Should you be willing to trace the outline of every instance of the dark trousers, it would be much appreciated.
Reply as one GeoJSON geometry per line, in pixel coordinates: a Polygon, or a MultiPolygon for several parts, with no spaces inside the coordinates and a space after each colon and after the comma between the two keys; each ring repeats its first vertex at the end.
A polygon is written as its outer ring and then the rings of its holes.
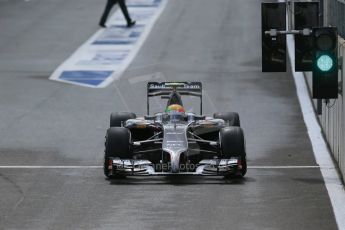
{"type": "Polygon", "coordinates": [[[129,15],[125,1],[126,0],[107,0],[107,3],[104,11],[102,16],[100,20],[100,24],[103,25],[105,24],[108,16],[113,6],[117,3],[118,3],[125,18],[128,24],[132,21],[129,15]]]}

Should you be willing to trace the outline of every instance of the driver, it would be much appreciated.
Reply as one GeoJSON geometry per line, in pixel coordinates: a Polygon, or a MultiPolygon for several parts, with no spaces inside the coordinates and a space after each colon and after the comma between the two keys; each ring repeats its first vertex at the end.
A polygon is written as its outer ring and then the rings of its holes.
{"type": "Polygon", "coordinates": [[[168,106],[165,111],[167,113],[175,112],[180,113],[185,113],[185,111],[183,107],[181,105],[177,104],[172,104],[168,106]]]}
{"type": "Polygon", "coordinates": [[[165,111],[167,113],[170,115],[171,120],[181,120],[183,117],[185,113],[185,109],[181,105],[177,104],[172,104],[168,106],[165,111]]]}

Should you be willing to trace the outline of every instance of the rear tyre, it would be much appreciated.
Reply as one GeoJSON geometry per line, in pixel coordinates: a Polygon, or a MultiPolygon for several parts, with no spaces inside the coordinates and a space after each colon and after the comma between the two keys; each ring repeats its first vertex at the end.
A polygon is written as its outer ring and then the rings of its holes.
{"type": "Polygon", "coordinates": [[[238,157],[241,161],[242,168],[241,171],[241,176],[244,176],[246,174],[247,170],[246,154],[245,149],[245,141],[243,131],[240,127],[235,127],[231,126],[233,127],[226,127],[221,129],[220,132],[220,143],[222,154],[222,158],[228,159],[234,157],[238,157]]]}
{"type": "Polygon", "coordinates": [[[105,144],[104,163],[103,167],[104,171],[104,175],[108,178],[110,178],[110,172],[108,167],[109,165],[109,159],[112,158],[129,159],[131,158],[130,149],[130,132],[128,129],[121,127],[112,127],[107,130],[105,144]]]}
{"type": "Polygon", "coordinates": [[[221,119],[222,119],[231,126],[235,126],[240,127],[240,118],[238,113],[234,112],[225,112],[223,113],[214,113],[214,118],[221,119]]]}
{"type": "Polygon", "coordinates": [[[129,119],[133,119],[136,118],[136,114],[135,113],[127,112],[117,112],[115,113],[111,113],[110,120],[110,127],[122,127],[125,122],[129,119]]]}

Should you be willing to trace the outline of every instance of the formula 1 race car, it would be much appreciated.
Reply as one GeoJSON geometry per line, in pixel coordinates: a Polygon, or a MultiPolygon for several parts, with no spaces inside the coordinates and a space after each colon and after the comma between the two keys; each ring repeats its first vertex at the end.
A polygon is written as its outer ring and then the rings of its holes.
{"type": "Polygon", "coordinates": [[[240,120],[237,112],[215,113],[213,117],[202,116],[202,82],[148,82],[147,89],[147,115],[143,117],[136,117],[135,113],[125,112],[112,113],[110,117],[110,126],[106,134],[104,164],[104,173],[107,178],[114,178],[127,176],[154,175],[191,175],[214,176],[236,176],[243,177],[247,170],[245,143],[243,131],[240,127],[240,120]],[[193,113],[186,113],[180,96],[192,96],[200,98],[200,115],[193,113]],[[166,110],[149,116],[150,105],[149,98],[159,96],[163,99],[168,99],[166,110]]]}

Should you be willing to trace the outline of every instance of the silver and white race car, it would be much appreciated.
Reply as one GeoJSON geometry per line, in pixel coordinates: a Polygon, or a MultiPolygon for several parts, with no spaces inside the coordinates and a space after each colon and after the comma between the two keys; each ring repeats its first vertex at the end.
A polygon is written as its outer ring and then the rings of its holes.
{"type": "Polygon", "coordinates": [[[104,161],[104,173],[107,178],[116,178],[130,176],[175,175],[227,176],[236,176],[243,177],[247,171],[244,131],[240,127],[240,121],[238,113],[233,112],[215,113],[213,117],[202,116],[202,82],[149,82],[147,86],[147,115],[143,117],[137,117],[134,113],[124,112],[112,113],[110,117],[110,127],[106,133],[104,161]],[[200,98],[200,115],[193,113],[186,113],[183,107],[181,96],[192,96],[200,98]],[[166,111],[149,115],[150,97],[159,96],[168,100],[166,111]]]}

